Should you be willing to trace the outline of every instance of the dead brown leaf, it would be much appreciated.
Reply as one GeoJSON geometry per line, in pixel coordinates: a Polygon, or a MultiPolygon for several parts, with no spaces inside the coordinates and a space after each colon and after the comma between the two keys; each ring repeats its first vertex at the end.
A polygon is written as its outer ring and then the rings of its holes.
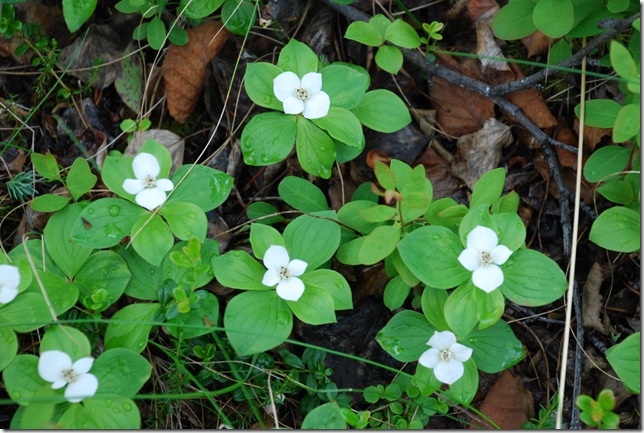
{"type": "MultiPolygon", "coordinates": [[[[475,132],[482,128],[487,119],[494,117],[494,106],[493,102],[481,95],[452,84],[442,78],[436,77],[433,80],[433,85],[429,92],[429,96],[437,113],[437,120],[446,134],[456,137],[475,132]]],[[[468,59],[460,63],[450,56],[444,55],[439,55],[439,62],[449,68],[476,79],[481,79],[480,64],[477,60],[468,59]]]]}
{"type": "Polygon", "coordinates": [[[554,40],[541,32],[542,31],[537,30],[537,31],[521,39],[521,41],[528,50],[528,57],[546,53],[552,44],[554,40]]]}
{"type": "Polygon", "coordinates": [[[172,158],[172,171],[176,170],[183,164],[185,144],[185,140],[176,134],[168,130],[156,129],[152,129],[141,132],[139,131],[134,132],[124,155],[129,156],[135,156],[139,151],[142,145],[149,139],[155,140],[165,146],[170,151],[172,158]]]}
{"type": "Polygon", "coordinates": [[[606,269],[598,262],[594,262],[589,272],[583,288],[582,307],[583,327],[590,328],[596,330],[604,335],[608,334],[601,318],[601,311],[603,306],[602,297],[600,290],[606,274],[606,269]]]}
{"type": "MultiPolygon", "coordinates": [[[[555,138],[559,141],[574,147],[577,147],[577,138],[573,131],[570,128],[567,122],[564,118],[560,118],[559,121],[555,138]]],[[[577,167],[577,155],[565,149],[556,146],[556,151],[559,162],[563,167],[577,167]]]]}
{"type": "Polygon", "coordinates": [[[432,184],[433,188],[434,196],[436,200],[447,197],[453,198],[455,200],[465,202],[467,198],[463,190],[460,186],[460,181],[452,174],[450,164],[434,149],[436,141],[435,139],[430,142],[430,146],[426,150],[415,162],[424,166],[426,173],[432,184]]]}
{"type": "MultiPolygon", "coordinates": [[[[513,375],[509,370],[505,370],[500,376],[488,392],[480,407],[481,412],[485,414],[502,429],[520,429],[522,424],[534,416],[534,404],[532,395],[525,387],[521,379],[513,375]]],[[[474,425],[469,428],[473,429],[490,427],[481,425],[474,421],[474,425]]]]}
{"type": "MultiPolygon", "coordinates": [[[[549,128],[557,125],[557,121],[550,111],[539,91],[535,89],[527,89],[508,94],[507,99],[515,105],[540,128],[549,128]]],[[[525,77],[516,64],[510,62],[510,68],[514,73],[516,81],[525,77]]],[[[510,120],[515,121],[511,115],[506,115],[510,120]]]]}
{"type": "Polygon", "coordinates": [[[514,141],[509,127],[493,118],[489,118],[481,129],[474,133],[461,136],[457,143],[457,150],[452,163],[452,172],[466,182],[466,183],[472,191],[477,180],[485,173],[495,168],[497,168],[501,158],[501,149],[514,141]]]}
{"type": "MultiPolygon", "coordinates": [[[[583,139],[585,146],[587,146],[590,151],[594,150],[597,144],[601,142],[604,137],[610,137],[612,134],[612,128],[601,128],[584,125],[584,135],[583,139]]],[[[573,124],[574,130],[578,135],[579,131],[579,119],[575,116],[574,126],[573,124]]]]}
{"type": "Polygon", "coordinates": [[[492,21],[499,9],[498,4],[481,13],[475,22],[477,39],[477,54],[479,55],[483,70],[490,68],[502,71],[509,71],[510,69],[501,49],[497,44],[496,40],[491,28],[492,21]]]}
{"type": "Polygon", "coordinates": [[[196,27],[188,30],[189,38],[189,43],[183,46],[171,45],[168,49],[162,68],[165,84],[168,110],[173,118],[181,123],[185,122],[196,107],[205,80],[207,64],[218,54],[230,34],[220,21],[208,21],[196,27]]]}
{"type": "Polygon", "coordinates": [[[473,22],[476,22],[480,16],[482,14],[491,9],[495,9],[498,11],[499,7],[498,3],[494,0],[470,0],[467,5],[467,10],[470,17],[473,22]]]}

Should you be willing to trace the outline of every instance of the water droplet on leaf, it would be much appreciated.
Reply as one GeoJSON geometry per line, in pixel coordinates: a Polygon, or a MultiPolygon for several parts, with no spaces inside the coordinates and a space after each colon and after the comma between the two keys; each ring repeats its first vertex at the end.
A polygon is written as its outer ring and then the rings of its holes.
{"type": "Polygon", "coordinates": [[[121,208],[118,206],[117,206],[114,205],[109,207],[109,212],[112,217],[115,217],[119,215],[121,208]]]}

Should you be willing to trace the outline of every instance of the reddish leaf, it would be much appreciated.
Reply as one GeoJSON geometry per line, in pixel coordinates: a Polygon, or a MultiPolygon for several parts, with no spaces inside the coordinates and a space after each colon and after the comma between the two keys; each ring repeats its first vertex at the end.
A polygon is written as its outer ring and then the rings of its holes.
{"type": "MultiPolygon", "coordinates": [[[[507,99],[518,107],[540,128],[549,128],[557,125],[557,121],[548,108],[540,92],[535,89],[528,89],[511,93],[507,95],[507,99]]],[[[513,63],[509,64],[515,75],[514,79],[519,80],[525,78],[518,66],[513,63]]],[[[508,115],[509,118],[514,119],[508,115]]]]}
{"type": "Polygon", "coordinates": [[[189,38],[189,43],[183,46],[170,45],[162,67],[164,77],[168,109],[172,117],[182,123],[186,121],[195,108],[204,85],[207,64],[218,54],[230,33],[225,29],[220,21],[208,21],[196,27],[188,30],[189,38]]]}
{"type": "MultiPolygon", "coordinates": [[[[481,412],[485,414],[502,429],[520,429],[522,424],[530,418],[534,416],[534,402],[531,394],[524,386],[520,378],[516,377],[509,370],[505,370],[490,389],[480,407],[481,412]]],[[[490,426],[482,426],[475,421],[471,429],[477,429],[481,427],[488,428],[490,426]]]]}

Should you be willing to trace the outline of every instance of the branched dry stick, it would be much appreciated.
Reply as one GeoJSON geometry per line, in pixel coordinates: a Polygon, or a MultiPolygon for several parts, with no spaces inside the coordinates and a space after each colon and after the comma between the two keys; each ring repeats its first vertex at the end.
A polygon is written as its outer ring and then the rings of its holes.
{"type": "MultiPolygon", "coordinates": [[[[544,69],[523,79],[497,85],[491,85],[469,77],[438,64],[429,62],[414,50],[402,49],[405,59],[429,76],[438,76],[455,85],[477,93],[488,98],[509,114],[532,135],[543,148],[551,172],[561,195],[560,206],[561,220],[563,232],[563,247],[565,256],[570,256],[571,244],[570,201],[572,197],[563,179],[556,154],[551,146],[557,146],[576,154],[578,150],[549,136],[543,131],[515,105],[501,96],[505,94],[533,87],[545,79],[550,70],[544,69]]],[[[580,63],[584,56],[597,47],[611,39],[641,15],[639,13],[625,20],[612,20],[610,28],[603,34],[596,38],[584,48],[569,58],[563,61],[557,66],[569,68],[580,63]]],[[[352,21],[368,21],[369,17],[365,14],[350,6],[339,5],[329,0],[322,1],[352,21]]]]}

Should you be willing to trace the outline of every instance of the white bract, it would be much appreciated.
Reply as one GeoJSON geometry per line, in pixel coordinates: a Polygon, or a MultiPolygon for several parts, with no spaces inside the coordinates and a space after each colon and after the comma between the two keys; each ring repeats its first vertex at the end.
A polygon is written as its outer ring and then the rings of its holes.
{"type": "Polygon", "coordinates": [[[439,381],[446,384],[451,385],[463,376],[464,372],[464,368],[463,363],[470,359],[473,351],[472,349],[456,342],[456,335],[450,331],[436,331],[427,343],[431,348],[424,352],[419,359],[420,364],[426,367],[434,370],[434,374],[439,381]]]}
{"type": "Polygon", "coordinates": [[[158,160],[154,155],[143,152],[138,155],[133,159],[132,166],[135,177],[135,179],[125,179],[122,186],[125,191],[136,196],[135,199],[136,203],[149,210],[153,210],[164,203],[166,199],[166,192],[172,190],[173,186],[173,182],[168,179],[156,179],[160,172],[160,166],[158,160]]]}
{"type": "Polygon", "coordinates": [[[267,269],[262,280],[262,284],[271,287],[277,285],[276,290],[279,297],[288,301],[297,301],[302,295],[305,289],[305,285],[299,277],[303,274],[307,267],[307,263],[299,259],[290,260],[287,250],[283,246],[271,245],[266,251],[263,260],[264,265],[267,269]]]}
{"type": "Polygon", "coordinates": [[[0,267],[0,303],[5,304],[10,302],[18,295],[18,287],[20,284],[20,275],[17,267],[10,265],[2,264],[0,267]]]}
{"type": "Polygon", "coordinates": [[[496,234],[492,229],[482,226],[477,226],[467,235],[467,248],[459,255],[458,259],[462,266],[468,270],[473,272],[472,279],[474,285],[487,293],[491,292],[503,284],[504,278],[503,272],[499,266],[505,263],[511,255],[512,251],[508,247],[498,244],[498,238],[496,234]]]}
{"type": "Polygon", "coordinates": [[[51,350],[41,353],[38,365],[38,373],[46,382],[52,382],[51,388],[58,389],[67,385],[64,394],[65,398],[72,403],[76,403],[81,401],[85,398],[91,397],[95,394],[98,387],[98,380],[95,375],[88,373],[92,366],[94,361],[93,357],[88,357],[82,358],[73,363],[71,358],[67,353],[57,350],[51,350]]]}
{"type": "Polygon", "coordinates": [[[315,119],[323,117],[329,113],[330,101],[328,94],[322,90],[322,74],[312,72],[304,75],[301,80],[294,72],[288,71],[280,74],[273,80],[274,86],[274,93],[278,100],[282,102],[286,114],[301,114],[308,119],[315,119]]]}

